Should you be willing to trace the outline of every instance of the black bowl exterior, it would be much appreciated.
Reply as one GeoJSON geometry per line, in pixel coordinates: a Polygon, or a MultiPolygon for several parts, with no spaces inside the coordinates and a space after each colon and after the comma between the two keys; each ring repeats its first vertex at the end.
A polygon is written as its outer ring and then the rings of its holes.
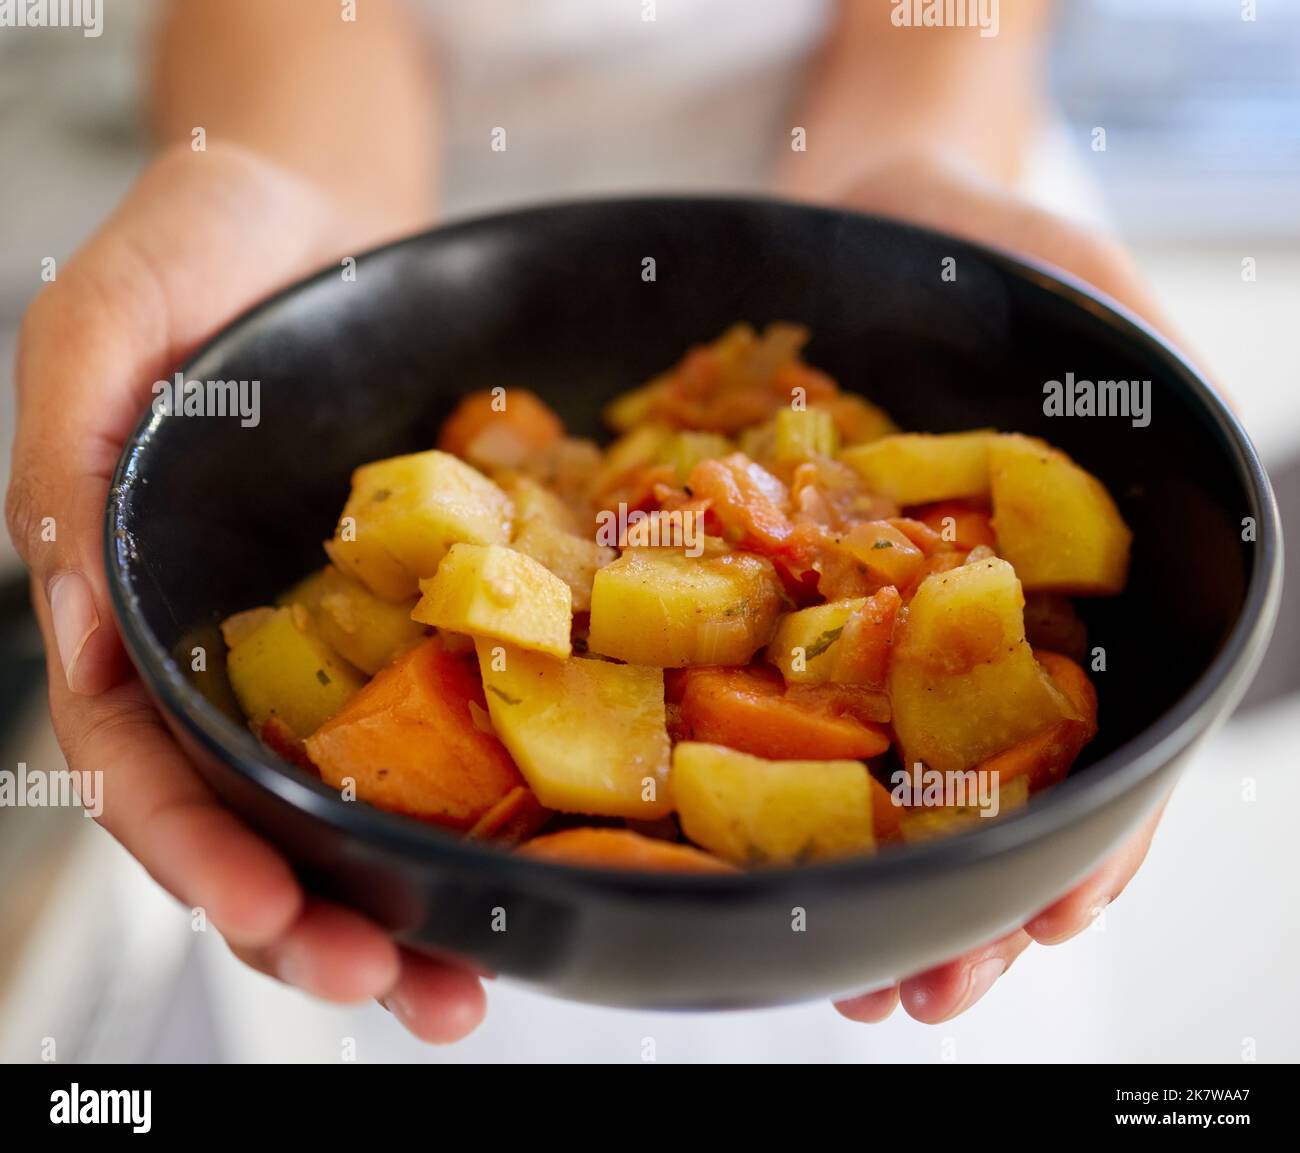
{"type": "Polygon", "coordinates": [[[355,282],[329,271],[271,300],[218,335],[185,369],[187,379],[260,380],[261,421],[251,429],[230,418],[147,417],[126,447],[108,506],[108,565],[121,628],[134,660],[176,733],[220,796],[287,852],[314,889],[362,909],[404,940],[461,955],[564,996],[604,1003],[671,1007],[767,1004],[869,987],[924,967],[1011,928],[1076,882],[1165,796],[1190,746],[1233,706],[1263,652],[1281,584],[1281,540],[1268,482],[1242,431],[1205,383],[1150,332],[1084,290],[1038,269],[942,235],[853,214],[761,201],[667,199],[573,204],[489,218],[422,235],[360,258],[355,282]],[[1097,658],[1102,731],[1071,778],[1018,813],[945,842],[899,848],[870,859],[720,878],[625,875],[521,861],[406,819],[351,803],[271,756],[237,719],[222,679],[216,623],[231,612],[265,602],[323,560],[318,543],[330,533],[356,464],[428,445],[458,395],[494,385],[530,387],[580,433],[596,434],[601,404],[671,364],[683,350],[739,322],[801,321],[813,331],[809,360],[886,408],[906,427],[933,431],[992,426],[1045,436],[1106,481],[1135,533],[1132,579],[1124,597],[1083,606],[1097,658]],[[1044,411],[1044,383],[1070,374],[1092,380],[1149,381],[1147,416],[1053,418],[1044,411]],[[195,645],[207,652],[210,672],[198,685],[187,672],[195,645]]]}

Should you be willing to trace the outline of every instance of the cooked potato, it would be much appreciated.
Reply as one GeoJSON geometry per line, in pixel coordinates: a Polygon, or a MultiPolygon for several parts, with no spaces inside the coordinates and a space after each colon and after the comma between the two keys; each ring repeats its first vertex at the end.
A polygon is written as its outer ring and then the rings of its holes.
{"type": "Polygon", "coordinates": [[[769,761],[720,746],[687,741],[677,744],[673,752],[672,777],[673,794],[683,831],[691,840],[725,860],[742,865],[789,865],[872,851],[875,845],[871,779],[866,767],[859,761],[769,761]]]}
{"type": "Polygon", "coordinates": [[[724,457],[734,451],[734,447],[728,438],[717,433],[682,431],[674,433],[664,444],[657,455],[658,462],[672,467],[678,484],[685,483],[694,467],[702,461],[724,457]]]}
{"type": "Polygon", "coordinates": [[[334,537],[325,547],[338,568],[359,580],[385,599],[399,601],[416,595],[420,578],[432,577],[444,555],[454,543],[505,544],[509,540],[512,510],[507,494],[485,476],[449,454],[437,450],[377,461],[354,471],[351,492],[334,537]]]}
{"type": "Polygon", "coordinates": [[[838,451],[839,443],[838,433],[831,413],[821,408],[809,408],[798,410],[787,408],[776,413],[774,420],[774,457],[779,464],[792,465],[816,457],[831,457],[838,451]]]}
{"type": "Polygon", "coordinates": [[[919,587],[898,630],[889,675],[894,730],[907,766],[919,762],[940,770],[963,770],[1074,714],[1074,710],[1035,659],[1024,635],[1022,590],[1013,567],[1005,561],[993,557],[928,577],[919,587]]]}
{"type": "Polygon", "coordinates": [[[597,495],[607,492],[633,472],[657,461],[672,440],[673,431],[664,424],[644,424],[627,433],[609,446],[590,480],[591,492],[597,495]]]}
{"type": "Polygon", "coordinates": [[[592,588],[596,572],[613,561],[618,554],[612,549],[558,528],[547,520],[533,519],[525,523],[516,536],[512,547],[537,561],[569,586],[573,612],[585,612],[590,609],[592,588]]]}
{"type": "Polygon", "coordinates": [[[415,605],[414,598],[398,603],[384,601],[356,582],[350,580],[331,567],[327,571],[327,585],[320,599],[316,621],[322,639],[358,668],[370,675],[377,673],[397,656],[422,640],[428,631],[409,617],[415,605]]]}
{"type": "Polygon", "coordinates": [[[450,549],[433,578],[420,581],[422,597],[412,614],[413,619],[438,629],[501,640],[520,647],[563,657],[571,652],[572,607],[570,589],[564,581],[525,553],[497,545],[456,544],[450,549]]]}
{"type": "Polygon", "coordinates": [[[226,669],[233,690],[246,717],[258,727],[273,716],[285,723],[297,738],[306,737],[342,708],[363,683],[363,677],[310,631],[310,615],[300,608],[286,607],[268,610],[250,610],[260,615],[251,619],[248,613],[235,614],[222,630],[230,646],[226,669]],[[252,621],[254,628],[242,627],[252,621]]]}
{"type": "Polygon", "coordinates": [[[744,664],[770,639],[782,601],[782,588],[770,561],[750,554],[736,553],[713,557],[689,558],[674,549],[628,549],[617,561],[597,571],[592,592],[589,651],[635,664],[663,667],[679,667],[702,664],[744,664]]]}
{"type": "Polygon", "coordinates": [[[872,492],[891,498],[903,505],[922,504],[940,500],[987,496],[989,489],[988,445],[994,434],[990,429],[967,432],[934,435],[911,433],[890,436],[843,450],[839,458],[852,466],[872,492]]]}
{"type": "MultiPolygon", "coordinates": [[[[977,806],[943,806],[904,810],[898,821],[899,831],[903,842],[915,842],[942,838],[995,818],[984,817],[977,806]]],[[[1015,810],[1027,803],[1029,795],[1028,778],[1020,777],[999,784],[997,817],[1015,810]]]]}
{"type": "Polygon", "coordinates": [[[780,669],[787,684],[796,683],[822,683],[840,680],[838,667],[839,645],[846,624],[854,612],[867,604],[866,597],[836,601],[786,614],[780,618],[774,635],[766,650],[766,659],[780,669]]]}
{"type": "Polygon", "coordinates": [[[570,533],[578,533],[581,529],[577,516],[558,495],[531,477],[517,472],[499,474],[496,481],[511,499],[514,513],[514,529],[516,536],[529,521],[541,520],[558,529],[570,533]]]}
{"type": "Polygon", "coordinates": [[[667,733],[662,671],[655,669],[575,657],[564,661],[479,639],[476,645],[493,728],[514,758],[540,803],[548,809],[649,820],[665,816],[673,809],[668,782],[670,747],[667,733]]]}
{"type": "Polygon", "coordinates": [[[1118,594],[1125,586],[1132,535],[1105,487],[1066,455],[1037,439],[1012,434],[993,437],[988,450],[998,553],[1011,562],[1026,589],[1086,595],[1118,594]]]}

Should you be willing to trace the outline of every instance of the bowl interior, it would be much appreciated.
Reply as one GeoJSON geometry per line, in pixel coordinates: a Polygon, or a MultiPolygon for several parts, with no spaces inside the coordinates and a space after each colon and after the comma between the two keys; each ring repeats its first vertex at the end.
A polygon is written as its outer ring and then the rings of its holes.
{"type": "Polygon", "coordinates": [[[1096,673],[1102,730],[1074,771],[1080,772],[1151,724],[1185,694],[1219,651],[1239,615],[1260,553],[1242,534],[1243,517],[1264,523],[1242,445],[1187,371],[1166,349],[1086,295],[1012,261],[942,236],[881,220],[765,202],[660,200],[579,204],[524,212],[430,233],[359,259],[354,281],[339,267],[275,299],[219,336],[186,369],[187,379],[260,381],[260,421],[252,428],[231,417],[152,417],[131,443],[115,498],[115,560],[127,605],[203,694],[239,723],[220,664],[216,623],[233,611],[265,603],[324,559],[320,544],[330,534],[358,463],[432,446],[436,428],[462,393],[496,385],[529,387],[555,407],[576,434],[599,435],[602,403],[672,364],[688,346],[710,339],[735,322],[797,321],[810,327],[809,361],[886,408],[907,430],[940,431],[990,426],[1046,437],[1107,482],[1135,536],[1130,586],[1120,599],[1079,602],[1094,647],[1104,651],[1105,671],[1096,673]],[[1048,417],[1044,411],[1044,382],[1078,380],[1150,381],[1149,424],[1118,416],[1048,417]],[[191,676],[189,651],[198,643],[209,651],[208,672],[191,676]]]}

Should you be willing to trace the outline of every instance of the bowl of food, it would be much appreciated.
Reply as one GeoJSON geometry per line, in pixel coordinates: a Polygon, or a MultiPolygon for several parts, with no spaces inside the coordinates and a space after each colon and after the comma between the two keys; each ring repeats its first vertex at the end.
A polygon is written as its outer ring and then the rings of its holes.
{"type": "Polygon", "coordinates": [[[1269,482],[1235,418],[1194,370],[1142,324],[1075,283],[975,245],[880,218],[762,200],[645,199],[559,205],[466,222],[401,241],[290,288],[236,321],[193,357],[126,444],[109,500],[106,547],[116,612],[129,652],[176,736],[220,797],[287,855],[313,891],[361,910],[406,944],[461,957],[561,996],[607,1004],[687,1008],[758,1005],[867,990],[1007,932],[1079,881],[1166,796],[1188,754],[1243,693],[1268,639],[1281,581],[1281,543],[1269,482]],[[222,417],[204,402],[235,389],[258,403],[222,417]]]}

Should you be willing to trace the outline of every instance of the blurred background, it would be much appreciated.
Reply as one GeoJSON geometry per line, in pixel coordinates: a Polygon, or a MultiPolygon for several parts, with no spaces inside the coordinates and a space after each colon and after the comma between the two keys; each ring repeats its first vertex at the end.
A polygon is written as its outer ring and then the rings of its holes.
{"type": "MultiPolygon", "coordinates": [[[[1300,845],[1290,821],[1300,804],[1293,736],[1300,721],[1300,615],[1291,591],[1265,669],[1236,717],[1203,748],[1176,792],[1144,870],[1090,931],[1059,949],[1032,948],[983,1002],[954,1023],[927,1028],[898,1013],[882,1027],[851,1025],[826,1005],[720,1016],[651,1015],[568,1006],[494,982],[487,1025],[463,1044],[435,1051],[408,1038],[382,1009],[327,1009],[238,965],[214,933],[193,933],[185,911],[78,810],[0,809],[0,1061],[39,1061],[42,1037],[59,1037],[58,1060],[339,1060],[343,1038],[355,1038],[359,1060],[641,1060],[641,1038],[654,1036],[659,1060],[1048,1061],[1300,1061],[1300,989],[1293,976],[1300,924],[1286,881],[1300,873],[1300,845]]],[[[1118,230],[1192,352],[1231,396],[1271,470],[1293,540],[1300,540],[1300,355],[1300,3],[1259,0],[1253,22],[1238,0],[1077,0],[1061,4],[1048,71],[1055,115],[1030,159],[1024,191],[1047,206],[1118,230]],[[1107,150],[1092,149],[1094,128],[1106,128],[1107,150]]],[[[826,26],[828,3],[662,2],[656,15],[690,50],[657,57],[636,42],[640,0],[532,0],[527,18],[501,19],[503,1],[414,3],[440,46],[451,93],[442,208],[448,218],[534,198],[626,189],[763,188],[765,134],[781,117],[826,26]],[[513,158],[508,180],[487,169],[476,136],[482,123],[516,123],[514,117],[539,123],[535,148],[513,158]],[[637,117],[589,169],[556,162],[564,134],[600,131],[600,117],[637,117]],[[712,127],[682,141],[681,120],[707,103],[712,127]]],[[[14,339],[47,257],[63,262],[120,198],[150,154],[141,112],[142,68],[155,7],[149,0],[107,2],[101,38],[84,38],[77,29],[0,29],[0,383],[6,451],[11,434],[14,339]]],[[[43,705],[44,671],[19,564],[6,539],[0,547],[0,768],[62,766],[43,705]]]]}

